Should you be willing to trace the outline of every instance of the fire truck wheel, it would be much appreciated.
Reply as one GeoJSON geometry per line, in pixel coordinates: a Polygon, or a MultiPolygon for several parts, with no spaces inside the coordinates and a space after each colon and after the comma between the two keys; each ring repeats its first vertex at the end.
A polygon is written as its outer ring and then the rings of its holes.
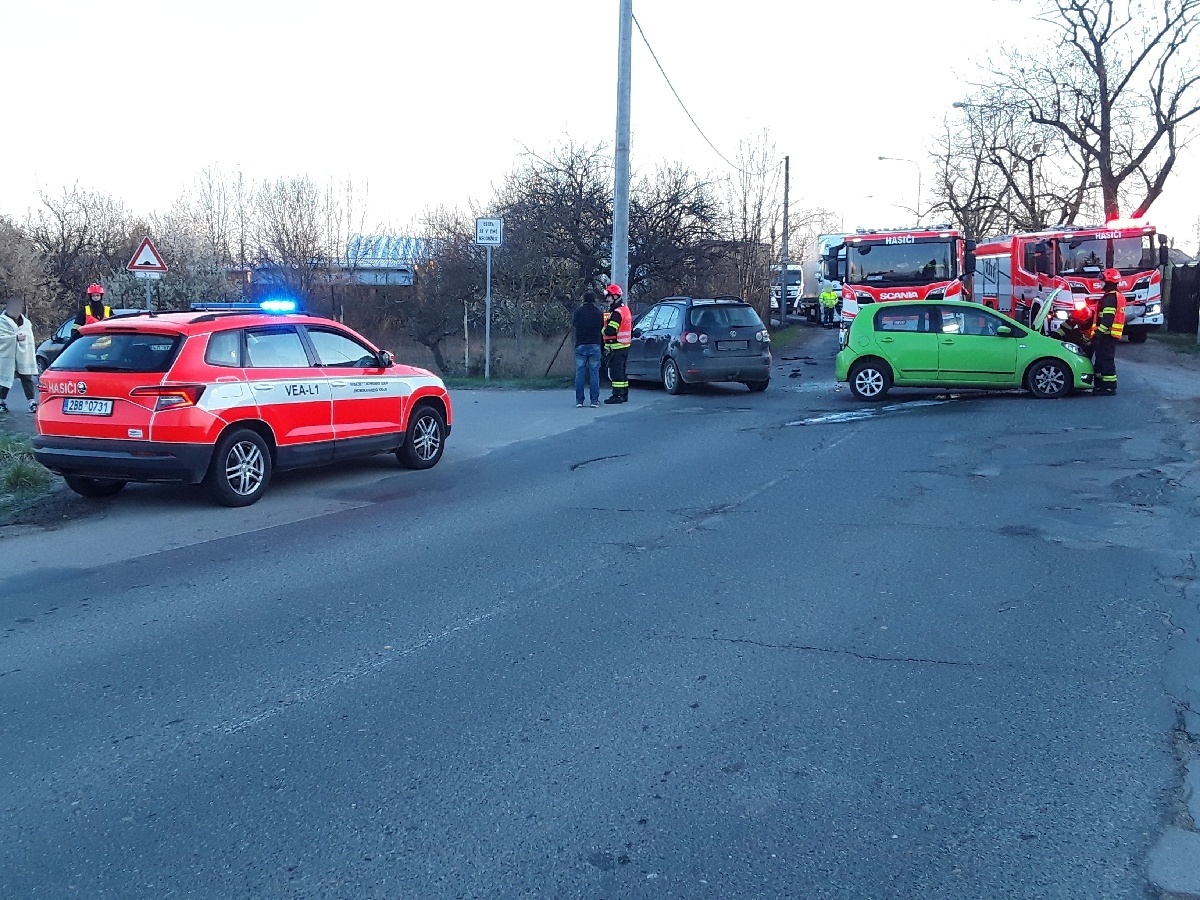
{"type": "Polygon", "coordinates": [[[1135,327],[1127,330],[1126,335],[1130,344],[1137,344],[1146,343],[1148,336],[1148,329],[1144,327],[1135,327]]]}
{"type": "Polygon", "coordinates": [[[1048,358],[1039,361],[1030,367],[1027,376],[1028,388],[1034,396],[1040,399],[1057,399],[1069,393],[1072,385],[1072,372],[1062,361],[1048,358]]]}
{"type": "Polygon", "coordinates": [[[856,362],[847,376],[852,395],[861,401],[873,401],[883,399],[891,388],[893,380],[892,372],[885,362],[869,359],[856,362]]]}

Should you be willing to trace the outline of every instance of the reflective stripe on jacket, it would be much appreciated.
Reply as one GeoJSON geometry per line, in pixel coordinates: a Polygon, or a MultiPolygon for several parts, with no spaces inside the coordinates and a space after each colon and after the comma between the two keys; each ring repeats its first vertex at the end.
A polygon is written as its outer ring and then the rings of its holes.
{"type": "Polygon", "coordinates": [[[102,306],[102,314],[98,317],[93,314],[91,304],[86,304],[83,308],[83,314],[84,320],[81,326],[77,318],[72,328],[76,330],[84,325],[89,325],[112,317],[113,312],[112,308],[106,305],[102,306]]]}
{"type": "Polygon", "coordinates": [[[624,349],[630,347],[632,339],[632,313],[625,304],[610,312],[604,327],[605,350],[624,349]]]}
{"type": "Polygon", "coordinates": [[[1121,291],[1114,290],[1105,292],[1098,305],[1095,333],[1106,334],[1119,341],[1123,335],[1126,316],[1126,301],[1121,291]]]}

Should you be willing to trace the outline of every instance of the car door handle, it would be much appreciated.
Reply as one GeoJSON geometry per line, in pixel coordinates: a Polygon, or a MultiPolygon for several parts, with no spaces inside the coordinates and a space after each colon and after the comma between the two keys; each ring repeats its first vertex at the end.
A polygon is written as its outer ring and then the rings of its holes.
{"type": "Polygon", "coordinates": [[[890,343],[894,342],[894,339],[890,337],[883,337],[879,339],[879,343],[890,343]]]}
{"type": "Polygon", "coordinates": [[[255,390],[263,391],[272,390],[275,386],[271,384],[255,384],[253,386],[255,390]]]}
{"type": "Polygon", "coordinates": [[[948,345],[955,343],[953,339],[945,339],[941,342],[948,345]]]}

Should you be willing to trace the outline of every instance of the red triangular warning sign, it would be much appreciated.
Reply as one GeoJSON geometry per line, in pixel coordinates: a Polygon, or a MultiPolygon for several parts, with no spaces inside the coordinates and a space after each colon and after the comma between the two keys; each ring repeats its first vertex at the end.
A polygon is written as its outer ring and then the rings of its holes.
{"type": "Polygon", "coordinates": [[[149,237],[144,237],[126,268],[129,272],[158,272],[163,273],[167,271],[167,266],[149,237]]]}

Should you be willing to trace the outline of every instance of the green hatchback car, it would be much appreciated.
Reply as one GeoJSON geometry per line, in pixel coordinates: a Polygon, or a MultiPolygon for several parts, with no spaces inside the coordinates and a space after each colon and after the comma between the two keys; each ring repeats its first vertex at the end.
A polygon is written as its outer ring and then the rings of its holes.
{"type": "Polygon", "coordinates": [[[836,379],[848,383],[855,398],[866,401],[882,399],[893,386],[995,389],[1027,388],[1036,398],[1053,399],[1093,386],[1093,366],[1078,346],[1041,334],[1042,317],[1029,328],[984,306],[965,302],[940,301],[936,302],[893,302],[863,307],[843,338],[844,345],[836,359],[836,379]]]}

